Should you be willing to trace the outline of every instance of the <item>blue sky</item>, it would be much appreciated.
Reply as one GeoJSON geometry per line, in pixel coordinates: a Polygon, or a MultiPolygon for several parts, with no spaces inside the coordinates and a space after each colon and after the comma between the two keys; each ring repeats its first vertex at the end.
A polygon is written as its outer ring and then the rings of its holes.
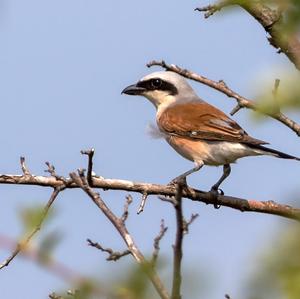
{"type": "MultiPolygon", "coordinates": [[[[146,74],[160,68],[146,69],[146,63],[153,59],[164,59],[169,63],[174,63],[216,80],[223,79],[234,90],[250,99],[260,92],[258,88],[261,76],[267,73],[270,83],[281,76],[281,67],[293,72],[293,66],[269,45],[262,28],[244,11],[236,9],[217,14],[207,20],[192,10],[208,1],[127,1],[63,0],[41,1],[1,0],[0,29],[1,46],[0,51],[0,87],[2,132],[0,139],[1,173],[20,173],[19,156],[24,155],[33,174],[43,174],[45,160],[55,164],[58,173],[64,175],[86,165],[85,158],[80,155],[80,150],[92,147],[96,149],[94,172],[105,177],[160,183],[164,184],[193,165],[179,156],[162,140],[154,140],[146,132],[147,125],[154,122],[155,110],[144,98],[120,95],[121,90],[146,74]]],[[[205,287],[202,275],[213,278],[215,283],[207,286],[211,298],[221,298],[227,292],[235,299],[243,293],[243,287],[260,251],[267,246],[279,228],[289,221],[272,216],[242,213],[225,208],[216,211],[210,206],[186,201],[184,205],[187,218],[192,212],[200,215],[184,242],[184,272],[195,273],[198,287],[205,287]]],[[[105,255],[87,246],[85,241],[88,237],[121,251],[125,246],[112,227],[83,193],[78,190],[65,191],[56,202],[57,213],[48,229],[61,231],[64,237],[55,252],[56,259],[85,274],[96,273],[103,281],[131,262],[129,257],[117,264],[105,262],[105,255]]],[[[232,174],[222,187],[226,194],[252,199],[271,200],[286,203],[297,197],[300,168],[297,162],[263,157],[245,158],[232,167],[232,174]]],[[[0,272],[1,288],[5,298],[44,298],[53,291],[66,287],[58,278],[26,260],[17,258],[8,268],[0,272]]],[[[133,193],[134,201],[128,225],[138,244],[146,254],[151,254],[153,240],[159,229],[160,219],[164,218],[170,228],[162,244],[161,255],[167,259],[171,255],[174,236],[174,210],[154,197],[148,200],[145,212],[137,217],[136,212],[140,198],[133,193]]],[[[17,212],[25,206],[45,203],[52,190],[35,187],[0,185],[0,234],[17,239],[23,230],[17,212]]],[[[255,122],[249,111],[243,110],[233,117],[251,136],[271,142],[272,147],[299,156],[300,148],[296,135],[274,120],[255,122]]],[[[191,82],[201,97],[228,113],[236,105],[234,101],[204,86],[191,82]]],[[[221,174],[222,168],[206,167],[189,178],[189,184],[200,189],[209,189],[221,174]]],[[[109,191],[100,194],[115,211],[121,213],[126,193],[109,191]]],[[[0,256],[3,260],[10,253],[0,247],[0,256]]],[[[190,281],[184,281],[184,290],[188,289],[190,281]]]]}

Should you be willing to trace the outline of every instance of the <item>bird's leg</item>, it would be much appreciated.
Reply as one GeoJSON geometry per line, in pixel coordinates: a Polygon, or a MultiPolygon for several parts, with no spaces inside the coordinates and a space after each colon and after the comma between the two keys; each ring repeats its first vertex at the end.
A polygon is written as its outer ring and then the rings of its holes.
{"type": "Polygon", "coordinates": [[[170,185],[182,184],[183,186],[187,186],[187,184],[186,177],[191,174],[195,172],[200,170],[204,164],[203,162],[201,163],[196,163],[196,166],[193,168],[187,171],[173,179],[169,184],[170,185]]]}
{"type": "MultiPolygon", "coordinates": [[[[225,164],[223,167],[223,173],[221,177],[211,188],[211,192],[217,192],[218,194],[219,187],[224,180],[230,175],[231,169],[230,164],[225,164]]],[[[224,194],[222,190],[221,193],[223,193],[224,194]]]]}
{"type": "MultiPolygon", "coordinates": [[[[224,180],[230,175],[231,169],[230,164],[225,164],[223,167],[223,173],[221,177],[211,188],[210,192],[214,194],[217,202],[217,200],[217,197],[219,194],[224,195],[224,194],[223,190],[219,189],[219,187],[224,180]],[[220,190],[220,194],[219,192],[220,190]]],[[[218,202],[214,203],[214,207],[215,209],[219,209],[220,207],[221,206],[216,203],[218,202]]]]}

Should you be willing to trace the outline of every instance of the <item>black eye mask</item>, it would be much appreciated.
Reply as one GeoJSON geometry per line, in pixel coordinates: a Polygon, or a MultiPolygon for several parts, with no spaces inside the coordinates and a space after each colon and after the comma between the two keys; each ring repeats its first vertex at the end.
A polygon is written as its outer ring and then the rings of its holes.
{"type": "Polygon", "coordinates": [[[152,90],[158,90],[167,91],[169,94],[174,95],[178,94],[178,91],[176,87],[171,83],[163,80],[159,78],[154,78],[144,81],[140,81],[137,83],[137,87],[141,87],[146,89],[147,90],[151,91],[152,90]]]}

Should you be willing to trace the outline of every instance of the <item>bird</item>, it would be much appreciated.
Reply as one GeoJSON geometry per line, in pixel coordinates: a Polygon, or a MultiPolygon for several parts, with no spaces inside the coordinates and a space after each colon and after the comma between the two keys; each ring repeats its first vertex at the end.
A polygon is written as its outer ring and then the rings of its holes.
{"type": "Polygon", "coordinates": [[[138,96],[142,96],[148,99],[156,108],[156,119],[157,127],[171,147],[182,156],[190,161],[194,162],[194,167],[185,172],[173,179],[171,183],[186,182],[186,177],[195,172],[200,170],[204,165],[213,166],[223,166],[223,174],[210,190],[212,192],[224,194],[224,192],[219,188],[221,184],[231,173],[231,168],[230,164],[235,163],[238,159],[249,156],[256,156],[267,155],[279,158],[296,160],[300,161],[300,158],[279,151],[265,146],[269,143],[252,137],[236,122],[219,109],[200,98],[184,77],[177,73],[172,71],[158,71],[147,75],[134,84],[127,86],[122,92],[122,94],[138,96]]]}

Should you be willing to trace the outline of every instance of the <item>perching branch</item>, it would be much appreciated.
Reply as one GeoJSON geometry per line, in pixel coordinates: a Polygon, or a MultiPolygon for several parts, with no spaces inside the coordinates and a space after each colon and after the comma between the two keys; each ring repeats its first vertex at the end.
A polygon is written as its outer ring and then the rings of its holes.
{"type": "Polygon", "coordinates": [[[226,206],[243,211],[248,211],[273,214],[300,221],[300,210],[286,205],[280,205],[272,201],[260,201],[248,200],[222,195],[215,195],[214,193],[201,191],[188,187],[177,186],[142,183],[120,180],[105,179],[94,175],[90,175],[91,185],[88,181],[83,170],[79,170],[78,174],[74,173],[70,173],[70,179],[57,175],[53,166],[49,162],[47,171],[51,176],[49,177],[32,175],[26,167],[24,158],[21,158],[21,164],[23,175],[0,175],[0,184],[15,184],[32,185],[55,188],[44,210],[41,220],[25,240],[19,243],[17,247],[9,258],[4,261],[0,268],[7,266],[28,243],[40,228],[51,206],[59,193],[65,189],[78,188],[82,189],[92,200],[96,205],[111,222],[115,227],[124,241],[128,249],[121,253],[115,252],[111,249],[104,248],[98,243],[88,240],[89,244],[92,246],[109,253],[109,259],[116,260],[125,255],[131,254],[151,280],[158,293],[162,299],[180,299],[182,247],[183,236],[187,231],[188,227],[198,215],[193,215],[189,221],[184,221],[182,210],[182,199],[187,198],[192,200],[214,205],[226,206]],[[155,269],[155,263],[157,259],[159,248],[159,242],[165,233],[166,229],[162,223],[160,235],[155,239],[153,256],[151,261],[147,261],[136,245],[126,226],[129,206],[132,201],[131,196],[127,196],[127,198],[122,216],[118,217],[108,208],[98,193],[97,194],[91,186],[105,190],[119,190],[137,192],[144,196],[149,195],[158,195],[171,198],[170,202],[174,205],[176,211],[177,227],[176,239],[174,246],[174,262],[172,295],[170,297],[165,287],[162,283],[155,269]]]}
{"type": "Polygon", "coordinates": [[[242,96],[235,92],[227,86],[223,80],[218,81],[214,81],[203,76],[188,70],[180,68],[179,66],[172,64],[166,64],[165,61],[157,61],[153,60],[147,64],[148,67],[155,66],[160,66],[166,69],[166,70],[175,72],[187,78],[203,84],[208,86],[221,92],[231,98],[233,98],[237,101],[237,105],[230,114],[233,115],[242,108],[247,108],[264,114],[277,120],[285,125],[295,132],[300,137],[300,125],[279,111],[269,111],[261,110],[259,106],[255,104],[253,100],[248,99],[242,96]]]}
{"type": "Polygon", "coordinates": [[[269,35],[268,39],[271,45],[278,49],[279,53],[284,53],[288,58],[295,66],[300,71],[300,42],[296,32],[290,33],[286,32],[285,24],[284,15],[288,6],[284,2],[284,0],[282,4],[277,3],[277,9],[270,7],[262,3],[264,1],[254,0],[250,1],[240,0],[224,0],[218,2],[215,4],[199,8],[196,8],[196,10],[204,12],[206,18],[212,15],[223,8],[232,5],[239,5],[244,9],[258,21],[269,35]]]}
{"type": "MultiPolygon", "coordinates": [[[[183,190],[183,198],[214,205],[215,204],[232,208],[244,212],[255,212],[275,215],[300,221],[300,209],[291,207],[292,206],[279,204],[271,200],[267,201],[250,200],[224,195],[218,195],[216,199],[211,193],[195,189],[189,187],[183,190]]],[[[147,193],[148,195],[175,196],[176,192],[175,188],[173,186],[130,181],[126,180],[98,178],[100,177],[93,177],[93,187],[105,190],[118,190],[134,192],[142,194],[147,193]]],[[[31,185],[56,188],[64,185],[64,182],[53,177],[38,176],[34,175],[29,177],[24,175],[18,175],[0,174],[0,184],[31,185]]],[[[66,189],[79,188],[81,187],[70,178],[65,178],[67,184],[66,189]]]]}

